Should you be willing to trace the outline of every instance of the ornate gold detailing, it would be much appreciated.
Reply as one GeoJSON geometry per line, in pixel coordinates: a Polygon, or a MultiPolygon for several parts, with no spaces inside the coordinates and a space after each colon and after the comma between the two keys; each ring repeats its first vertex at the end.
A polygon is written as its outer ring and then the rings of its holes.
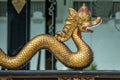
{"type": "Polygon", "coordinates": [[[14,80],[9,76],[5,76],[1,77],[0,75],[0,80],[14,80]]]}
{"type": "Polygon", "coordinates": [[[90,14],[83,13],[84,15],[85,16],[78,14],[81,13],[74,10],[75,9],[70,8],[70,13],[67,19],[66,18],[66,23],[63,29],[63,33],[61,32],[57,32],[55,36],[48,35],[46,34],[42,34],[37,36],[30,40],[16,56],[12,57],[7,56],[1,49],[0,52],[0,65],[7,68],[17,68],[23,65],[34,56],[34,55],[38,50],[43,48],[46,49],[47,49],[53,53],[56,57],[59,60],[65,65],[69,67],[74,68],[80,69],[86,67],[90,65],[93,59],[93,54],[91,49],[83,40],[81,36],[81,33],[84,32],[92,32],[91,28],[95,27],[97,25],[101,22],[101,18],[99,17],[97,17],[97,19],[92,21],[91,19],[90,21],[90,14]],[[76,44],[77,50],[76,52],[72,52],[63,42],[64,42],[70,38],[72,38],[75,44],[76,44]]]}
{"type": "Polygon", "coordinates": [[[57,79],[59,80],[95,80],[95,78],[93,77],[74,77],[70,76],[72,77],[61,77],[57,79]]]}
{"type": "Polygon", "coordinates": [[[18,14],[19,13],[20,13],[24,6],[25,6],[26,2],[26,0],[12,0],[12,3],[14,7],[18,14]]]}

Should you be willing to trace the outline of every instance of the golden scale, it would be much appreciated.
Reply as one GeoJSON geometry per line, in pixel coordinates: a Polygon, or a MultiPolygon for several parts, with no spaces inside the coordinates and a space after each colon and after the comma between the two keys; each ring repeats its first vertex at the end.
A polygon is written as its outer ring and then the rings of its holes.
{"type": "MultiPolygon", "coordinates": [[[[120,71],[116,70],[99,70],[91,71],[93,70],[87,71],[83,70],[79,69],[81,70],[64,70],[65,71],[57,70],[34,70],[12,70],[0,71],[0,80],[18,80],[115,80],[120,80],[120,71]]],[[[86,7],[84,3],[83,5],[77,13],[74,9],[70,9],[70,14],[67,20],[66,21],[66,25],[72,23],[72,26],[75,26],[76,29],[76,26],[80,29],[81,32],[92,32],[89,27],[93,26],[97,25],[102,22],[100,21],[103,20],[99,17],[97,17],[97,19],[93,21],[90,20],[91,15],[90,12],[87,7],[86,7]],[[77,24],[77,21],[80,25],[74,25],[74,19],[77,24]],[[88,27],[84,27],[84,26],[81,28],[82,24],[83,25],[89,26],[88,25],[90,26],[88,27]],[[81,16],[82,14],[82,18],[81,16]]],[[[70,67],[77,68],[83,68],[91,64],[92,60],[92,53],[91,55],[90,50],[89,47],[84,47],[84,46],[88,46],[85,44],[84,43],[82,48],[81,46],[81,51],[83,47],[88,50],[90,51],[87,52],[88,54],[84,57],[83,58],[83,63],[79,62],[77,66],[76,62],[77,64],[77,60],[74,61],[74,58],[72,58],[73,59],[68,61],[72,61],[71,62],[70,64],[69,62],[62,62],[66,65],[70,67]],[[72,65],[71,64],[75,63],[76,64],[72,65]],[[85,57],[88,56],[87,58],[85,57]]],[[[15,62],[16,61],[20,58],[19,57],[12,61],[13,58],[7,57],[9,56],[4,55],[4,53],[1,49],[0,52],[0,56],[3,56],[1,57],[0,58],[0,65],[7,68],[11,68],[13,69],[18,67],[22,65],[24,65],[22,64],[27,62],[26,61],[22,63],[15,62]],[[11,66],[10,64],[15,65],[16,66],[11,66]],[[9,64],[7,64],[8,62],[9,64]]],[[[18,14],[19,14],[26,3],[26,0],[12,0],[12,3],[18,14]]],[[[57,40],[54,42],[59,43],[59,42],[61,43],[67,40],[64,35],[63,35],[59,32],[58,32],[55,37],[56,38],[52,37],[51,38],[51,39],[54,38],[53,40],[57,40]]],[[[31,47],[29,44],[29,43],[24,47],[29,46],[26,48],[31,47]]],[[[36,38],[32,40],[30,42],[38,40],[36,38]]],[[[75,34],[72,36],[76,38],[74,39],[77,39],[75,34]]],[[[62,58],[60,57],[59,60],[62,61],[62,58]]],[[[81,55],[74,57],[76,58],[80,56],[81,55]]],[[[28,51],[32,54],[32,51],[28,51]]],[[[65,57],[63,60],[67,60],[65,57]]],[[[70,51],[65,51],[65,53],[68,52],[70,51]]],[[[47,37],[51,37],[50,36],[47,35],[47,37]]],[[[48,47],[51,47],[49,44],[48,47]]],[[[70,27],[68,26],[66,27],[68,28],[70,27]]],[[[78,31],[74,31],[74,33],[76,32],[78,31]]],[[[56,51],[58,50],[54,50],[52,51],[56,51]]],[[[55,53],[58,57],[57,53],[55,53]]],[[[72,56],[69,56],[70,58],[71,59],[71,57],[72,56]]],[[[63,30],[65,31],[66,28],[63,30]]],[[[73,29],[73,30],[77,30],[75,29],[73,29]]],[[[42,37],[43,38],[44,34],[42,37]]],[[[53,45],[52,47],[54,48],[53,45]]],[[[20,53],[22,53],[21,51],[20,53]]],[[[82,56],[84,56],[83,54],[82,56]]],[[[77,45],[77,42],[76,43],[77,45]]],[[[23,51],[24,53],[24,50],[23,51]]]]}

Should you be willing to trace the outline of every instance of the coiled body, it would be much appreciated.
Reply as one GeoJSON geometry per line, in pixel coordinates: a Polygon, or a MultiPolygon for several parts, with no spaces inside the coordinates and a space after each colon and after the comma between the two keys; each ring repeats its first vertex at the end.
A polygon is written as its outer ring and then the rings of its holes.
{"type": "Polygon", "coordinates": [[[88,32],[90,31],[84,28],[85,27],[88,25],[90,27],[99,23],[101,19],[102,18],[97,18],[96,20],[91,22],[92,21],[83,21],[82,23],[82,19],[81,19],[76,11],[72,9],[70,9],[70,14],[67,20],[66,19],[66,24],[64,30],[64,34],[61,34],[61,32],[56,33],[56,35],[55,36],[51,36],[46,34],[42,34],[37,36],[30,40],[16,56],[12,57],[7,56],[1,49],[0,52],[0,65],[6,68],[14,69],[17,68],[21,67],[23,65],[31,59],[37,51],[43,48],[48,50],[52,53],[53,53],[55,57],[59,60],[65,65],[72,68],[83,68],[87,66],[91,63],[93,59],[93,55],[92,51],[88,45],[83,41],[82,37],[80,37],[82,31],[83,32],[88,31],[88,32]],[[76,44],[77,50],[76,52],[72,52],[63,42],[69,39],[71,37],[76,44]],[[93,22],[97,22],[96,23],[90,24],[88,24],[93,22]],[[69,30],[70,29],[72,30],[69,30]],[[68,32],[70,33],[67,33],[68,32]]]}
{"type": "MultiPolygon", "coordinates": [[[[81,68],[87,66],[92,60],[92,53],[90,49],[82,40],[78,38],[80,36],[78,36],[74,34],[73,35],[73,39],[75,40],[79,40],[75,42],[80,45],[76,45],[79,46],[77,52],[73,52],[62,43],[58,41],[55,37],[48,35],[41,35],[37,36],[31,40],[31,41],[27,43],[23,49],[14,57],[10,57],[4,54],[4,52],[0,51],[0,65],[7,68],[16,68],[20,67],[20,66],[25,64],[27,61],[31,59],[38,50],[44,48],[50,50],[56,57],[58,59],[64,64],[70,67],[79,68],[81,68]],[[85,50],[82,50],[83,49],[85,50]]],[[[77,28],[76,31],[74,32],[77,32],[77,28]]]]}

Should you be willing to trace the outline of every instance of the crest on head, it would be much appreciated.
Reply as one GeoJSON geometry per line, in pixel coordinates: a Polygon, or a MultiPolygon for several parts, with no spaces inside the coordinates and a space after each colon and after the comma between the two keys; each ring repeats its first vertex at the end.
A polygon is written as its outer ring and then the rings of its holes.
{"type": "Polygon", "coordinates": [[[91,13],[89,9],[85,4],[84,2],[81,8],[80,6],[80,9],[78,11],[79,17],[85,21],[90,21],[91,19],[91,13]]]}

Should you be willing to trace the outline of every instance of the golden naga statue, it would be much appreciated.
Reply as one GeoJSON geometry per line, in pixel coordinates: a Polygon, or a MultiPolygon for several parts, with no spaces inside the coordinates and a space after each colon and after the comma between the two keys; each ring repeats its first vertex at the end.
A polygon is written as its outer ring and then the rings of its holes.
{"type": "Polygon", "coordinates": [[[13,69],[14,69],[18,68],[22,66],[32,58],[38,50],[43,49],[43,48],[48,50],[52,53],[53,53],[55,57],[65,65],[71,68],[79,69],[84,68],[90,65],[93,60],[93,53],[91,49],[84,41],[81,36],[81,33],[84,32],[94,32],[90,29],[96,26],[101,23],[102,20],[101,17],[97,17],[97,19],[95,20],[91,20],[91,13],[89,9],[83,3],[83,6],[77,11],[71,8],[69,8],[69,15],[67,19],[66,18],[66,23],[63,29],[63,34],[62,32],[58,32],[53,36],[46,34],[42,34],[37,36],[30,40],[16,56],[12,57],[10,57],[7,55],[0,49],[0,66],[2,66],[6,68],[13,69]],[[63,43],[69,39],[70,38],[72,38],[75,44],[76,44],[77,50],[76,52],[73,52],[63,43]]]}

